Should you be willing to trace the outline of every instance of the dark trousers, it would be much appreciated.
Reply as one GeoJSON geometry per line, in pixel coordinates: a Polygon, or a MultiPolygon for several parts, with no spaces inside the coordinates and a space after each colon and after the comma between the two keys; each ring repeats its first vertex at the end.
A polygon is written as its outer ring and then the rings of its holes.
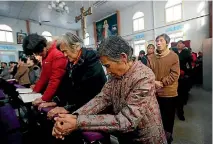
{"type": "Polygon", "coordinates": [[[191,89],[191,83],[189,78],[180,78],[178,82],[179,83],[178,86],[178,90],[177,105],[177,115],[180,116],[184,116],[184,105],[187,103],[190,89],[191,89]]]}
{"type": "Polygon", "coordinates": [[[159,105],[160,110],[163,124],[164,128],[165,131],[171,133],[172,135],[173,131],[174,121],[175,117],[176,101],[176,97],[157,97],[157,98],[159,105]]]}

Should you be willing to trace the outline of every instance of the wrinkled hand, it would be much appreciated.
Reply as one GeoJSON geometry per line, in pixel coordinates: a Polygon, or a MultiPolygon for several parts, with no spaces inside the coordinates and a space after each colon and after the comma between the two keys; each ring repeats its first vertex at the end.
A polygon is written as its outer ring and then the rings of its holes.
{"type": "Polygon", "coordinates": [[[34,89],[35,85],[31,85],[30,88],[33,89],[34,89]]]}
{"type": "Polygon", "coordinates": [[[40,109],[47,107],[52,107],[58,105],[54,102],[44,102],[46,103],[42,103],[38,106],[38,110],[42,110],[40,109]]]}
{"type": "Polygon", "coordinates": [[[48,112],[47,117],[48,119],[52,119],[56,114],[67,114],[70,112],[65,109],[66,108],[61,107],[57,107],[53,109],[48,112]]]}
{"type": "Polygon", "coordinates": [[[53,128],[52,135],[59,139],[64,139],[64,135],[65,136],[69,134],[73,131],[77,129],[77,117],[73,115],[69,114],[59,114],[59,116],[53,119],[56,121],[54,126],[53,128]]]}
{"type": "Polygon", "coordinates": [[[159,89],[163,87],[163,83],[160,81],[155,81],[155,85],[156,89],[159,89]]]}
{"type": "Polygon", "coordinates": [[[38,106],[40,104],[46,102],[44,101],[40,98],[35,99],[32,103],[34,106],[38,106]]]}

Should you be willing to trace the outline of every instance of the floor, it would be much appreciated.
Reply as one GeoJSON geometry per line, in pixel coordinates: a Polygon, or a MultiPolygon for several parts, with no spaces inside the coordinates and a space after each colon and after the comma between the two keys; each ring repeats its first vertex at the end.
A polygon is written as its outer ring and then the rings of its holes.
{"type": "Polygon", "coordinates": [[[212,96],[211,92],[206,91],[201,88],[196,87],[191,90],[188,104],[184,107],[186,121],[181,121],[176,117],[174,129],[174,140],[173,144],[211,144],[212,142],[212,96]]]}

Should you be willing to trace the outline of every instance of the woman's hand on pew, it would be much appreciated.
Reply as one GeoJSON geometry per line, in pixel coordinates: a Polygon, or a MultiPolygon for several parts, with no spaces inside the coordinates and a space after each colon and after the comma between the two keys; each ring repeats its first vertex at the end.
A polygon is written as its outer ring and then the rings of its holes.
{"type": "Polygon", "coordinates": [[[38,98],[36,99],[31,103],[35,106],[41,105],[39,104],[46,102],[44,101],[40,98],[38,98]]]}
{"type": "Polygon", "coordinates": [[[42,103],[38,106],[38,110],[41,111],[42,108],[49,107],[53,107],[57,105],[55,102],[44,102],[46,103],[42,103]]]}
{"type": "Polygon", "coordinates": [[[47,117],[48,119],[52,119],[55,115],[60,114],[67,114],[70,112],[68,111],[63,107],[57,107],[53,109],[48,112],[47,117]]]}
{"type": "Polygon", "coordinates": [[[63,139],[64,137],[64,136],[68,135],[73,131],[77,129],[77,117],[75,115],[67,114],[59,114],[59,116],[53,119],[56,121],[56,122],[53,129],[53,137],[55,134],[56,138],[58,138],[63,139]]]}
{"type": "Polygon", "coordinates": [[[35,85],[31,85],[30,88],[33,89],[34,89],[35,85]]]}

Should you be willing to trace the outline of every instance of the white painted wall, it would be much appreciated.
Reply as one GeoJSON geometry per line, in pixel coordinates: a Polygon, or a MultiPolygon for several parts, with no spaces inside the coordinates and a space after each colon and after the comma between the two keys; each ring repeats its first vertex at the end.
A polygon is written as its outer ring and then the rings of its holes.
{"type": "MultiPolygon", "coordinates": [[[[5,24],[9,26],[13,29],[13,35],[14,43],[6,43],[0,42],[0,45],[11,45],[15,47],[17,49],[14,51],[10,51],[18,54],[18,51],[22,51],[22,45],[18,44],[17,43],[16,33],[21,31],[21,29],[23,33],[27,33],[26,26],[26,21],[22,20],[0,16],[0,24],[5,24]]],[[[36,33],[36,32],[41,35],[43,31],[48,31],[54,36],[58,36],[63,34],[67,32],[77,33],[74,31],[66,29],[54,27],[53,26],[43,25],[40,26],[39,24],[30,22],[30,32],[32,33],[36,33]]],[[[1,53],[0,54],[4,51],[2,51],[0,49],[1,53]]],[[[15,57],[18,59],[18,56],[15,57]]]]}
{"type": "MultiPolygon", "coordinates": [[[[121,28],[121,36],[128,40],[129,41],[133,41],[135,35],[142,33],[144,34],[144,38],[143,39],[147,41],[154,40],[157,35],[164,33],[166,33],[166,29],[167,29],[176,25],[183,25],[187,24],[190,28],[188,30],[184,32],[184,40],[191,40],[191,46],[193,50],[193,51],[197,52],[201,50],[202,41],[209,36],[209,16],[208,3],[207,1],[201,2],[203,1],[183,1],[182,5],[182,9],[183,15],[182,19],[178,24],[176,23],[170,24],[172,25],[167,25],[165,22],[165,7],[166,1],[154,1],[156,2],[148,1],[141,1],[143,2],[139,2],[135,5],[122,10],[120,10],[121,28]],[[133,25],[132,18],[135,12],[137,12],[140,11],[144,13],[145,25],[145,29],[139,32],[135,33],[133,31],[133,25]],[[199,17],[202,16],[204,17],[199,17]]],[[[90,35],[90,44],[94,44],[94,38],[93,25],[89,25],[87,29],[90,35]]],[[[82,37],[81,31],[79,31],[80,37],[82,37]]]]}

